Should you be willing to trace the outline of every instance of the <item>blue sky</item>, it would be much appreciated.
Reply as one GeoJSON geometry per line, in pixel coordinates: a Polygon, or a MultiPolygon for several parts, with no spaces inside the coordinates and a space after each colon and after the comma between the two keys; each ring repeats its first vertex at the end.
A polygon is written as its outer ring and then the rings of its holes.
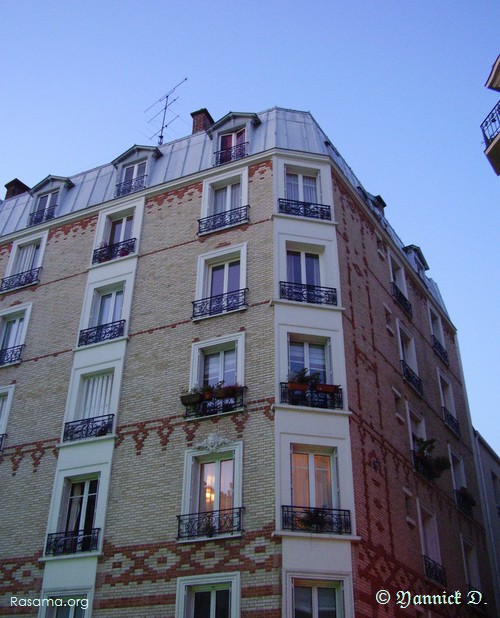
{"type": "Polygon", "coordinates": [[[0,186],[16,176],[31,187],[49,174],[68,176],[112,160],[135,143],[153,144],[149,139],[159,128],[158,122],[147,124],[157,108],[143,112],[181,80],[189,78],[175,93],[166,121],[178,116],[165,131],[165,142],[190,133],[190,112],[206,106],[216,120],[229,111],[260,111],[276,105],[310,111],[369,191],[382,196],[387,204],[386,215],[405,243],[420,246],[430,266],[429,273],[438,283],[459,336],[469,400],[475,426],[499,453],[500,449],[498,372],[496,362],[499,339],[499,182],[484,156],[480,124],[500,97],[483,86],[499,50],[500,6],[497,0],[357,0],[248,2],[143,0],[139,3],[123,0],[2,0],[0,54],[2,60],[0,186]]]}

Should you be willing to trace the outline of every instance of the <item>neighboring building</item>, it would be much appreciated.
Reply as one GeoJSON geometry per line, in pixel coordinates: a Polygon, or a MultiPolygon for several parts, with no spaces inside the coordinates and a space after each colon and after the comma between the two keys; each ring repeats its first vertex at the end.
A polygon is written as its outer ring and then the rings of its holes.
{"type": "MultiPolygon", "coordinates": [[[[491,111],[481,125],[485,147],[485,154],[494,170],[497,175],[500,175],[500,99],[491,111]]],[[[490,89],[500,92],[500,54],[494,64],[485,86],[490,89]]]]}
{"type": "MultiPolygon", "coordinates": [[[[475,500],[479,497],[472,434],[454,329],[420,247],[403,244],[385,218],[383,199],[369,195],[309,113],[276,108],[259,113],[230,113],[215,123],[205,108],[193,114],[193,134],[159,147],[133,146],[111,163],[71,177],[49,176],[30,189],[17,179],[8,184],[8,196],[0,205],[0,338],[0,433],[4,437],[0,459],[0,588],[3,594],[0,616],[38,615],[34,607],[11,609],[10,596],[79,599],[90,608],[43,608],[40,617],[317,618],[400,615],[394,599],[397,589],[419,594],[467,593],[469,583],[484,593],[483,615],[495,616],[484,524],[475,500]],[[394,596],[385,608],[377,604],[375,594],[384,588],[394,596]]],[[[476,608],[464,604],[432,607],[432,616],[472,616],[476,608]]],[[[413,607],[407,615],[431,615],[413,607]]]]}

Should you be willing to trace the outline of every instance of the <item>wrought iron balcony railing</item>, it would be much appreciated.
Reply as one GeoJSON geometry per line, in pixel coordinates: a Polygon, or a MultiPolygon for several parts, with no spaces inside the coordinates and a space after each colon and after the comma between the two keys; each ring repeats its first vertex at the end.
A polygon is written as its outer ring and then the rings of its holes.
{"type": "Polygon", "coordinates": [[[492,143],[495,138],[500,132],[500,100],[498,102],[488,115],[484,121],[482,122],[481,127],[486,147],[487,147],[492,143]]]}
{"type": "Polygon", "coordinates": [[[0,366],[21,362],[22,358],[22,352],[25,345],[21,345],[3,349],[0,350],[0,366]]]}
{"type": "Polygon", "coordinates": [[[94,250],[92,260],[93,264],[105,262],[121,257],[126,256],[134,252],[136,240],[135,237],[127,240],[102,247],[94,250]]]}
{"type": "Polygon", "coordinates": [[[247,156],[247,152],[248,142],[245,142],[234,146],[230,148],[221,150],[214,153],[214,164],[215,166],[219,165],[240,159],[247,156]]]}
{"type": "Polygon", "coordinates": [[[230,388],[228,387],[222,389],[219,394],[216,389],[213,393],[207,392],[206,396],[209,398],[204,398],[201,394],[196,402],[185,405],[186,410],[185,415],[186,418],[194,418],[215,415],[236,410],[244,407],[244,399],[246,388],[245,386],[235,386],[230,388]]]}
{"type": "Polygon", "coordinates": [[[414,466],[415,470],[429,482],[434,483],[435,476],[432,465],[432,461],[425,456],[418,452],[413,450],[412,453],[414,466]]]}
{"type": "Polygon", "coordinates": [[[241,309],[247,306],[247,299],[246,299],[248,288],[238,290],[197,300],[192,302],[193,308],[192,318],[194,319],[216,315],[241,309]]]}
{"type": "Polygon", "coordinates": [[[444,567],[427,556],[423,554],[425,576],[442,586],[446,587],[447,583],[446,578],[446,573],[444,567]]]}
{"type": "Polygon", "coordinates": [[[236,533],[242,531],[242,512],[245,507],[239,507],[235,508],[199,513],[186,514],[177,516],[178,522],[178,539],[187,539],[203,537],[211,538],[217,536],[236,533]]]}
{"type": "Polygon", "coordinates": [[[306,385],[304,390],[296,388],[289,382],[280,382],[281,396],[281,403],[327,409],[343,409],[343,393],[340,387],[333,385],[322,385],[312,386],[306,385]]]}
{"type": "Polygon", "coordinates": [[[391,282],[391,288],[393,297],[403,309],[409,317],[413,317],[412,306],[410,302],[399,288],[395,282],[391,282]]]}
{"type": "Polygon", "coordinates": [[[63,441],[72,441],[92,437],[100,437],[112,432],[114,415],[113,414],[109,414],[96,417],[67,422],[64,428],[63,441]]]}
{"type": "Polygon", "coordinates": [[[3,448],[3,444],[7,435],[8,434],[0,434],[0,452],[1,452],[3,448]]]}
{"type": "Polygon", "coordinates": [[[81,530],[77,532],[64,532],[48,534],[46,543],[45,554],[55,556],[60,555],[94,551],[98,549],[98,545],[100,528],[94,528],[90,530],[81,530]]]}
{"type": "Polygon", "coordinates": [[[125,320],[121,320],[110,323],[96,326],[86,329],[80,331],[78,345],[79,347],[117,338],[123,336],[125,327],[125,320]]]}
{"type": "Polygon", "coordinates": [[[287,530],[305,532],[337,534],[351,534],[351,524],[350,511],[343,509],[334,509],[323,507],[318,508],[297,506],[282,506],[282,526],[283,530],[287,530]]]}
{"type": "Polygon", "coordinates": [[[130,180],[125,181],[116,185],[115,193],[115,197],[120,197],[140,190],[145,188],[147,175],[142,175],[130,180]]]}
{"type": "Polygon", "coordinates": [[[473,516],[473,507],[476,503],[472,496],[468,492],[464,494],[464,490],[455,490],[455,496],[457,507],[466,515],[472,518],[473,516]]]}
{"type": "Polygon", "coordinates": [[[423,395],[423,388],[422,381],[418,375],[411,368],[404,360],[401,360],[402,370],[404,379],[421,395],[423,395]]]}
{"type": "Polygon", "coordinates": [[[15,274],[11,276],[3,278],[0,285],[0,292],[5,292],[17,288],[38,283],[40,279],[40,273],[43,268],[39,267],[30,270],[15,274]]]}
{"type": "Polygon", "coordinates": [[[456,418],[446,407],[442,406],[441,408],[443,416],[443,419],[446,425],[459,437],[461,436],[461,433],[459,421],[456,418]]]}
{"type": "Polygon", "coordinates": [[[433,348],[433,349],[443,361],[446,365],[449,365],[449,359],[448,354],[446,350],[439,340],[433,335],[432,334],[433,348]]]}
{"type": "Polygon", "coordinates": [[[291,283],[280,281],[280,298],[293,301],[316,304],[324,304],[333,306],[337,306],[337,290],[333,288],[297,283],[291,283]]]}
{"type": "Polygon", "coordinates": [[[331,210],[330,206],[321,204],[301,201],[280,198],[278,201],[280,213],[303,217],[324,220],[331,220],[331,210]]]}
{"type": "Polygon", "coordinates": [[[199,225],[198,234],[203,234],[227,227],[243,223],[248,222],[249,218],[248,213],[249,207],[248,205],[229,210],[206,217],[198,220],[199,225]]]}
{"type": "Polygon", "coordinates": [[[50,220],[55,217],[55,211],[58,205],[54,205],[47,208],[35,211],[29,215],[28,222],[28,226],[36,225],[50,220]]]}

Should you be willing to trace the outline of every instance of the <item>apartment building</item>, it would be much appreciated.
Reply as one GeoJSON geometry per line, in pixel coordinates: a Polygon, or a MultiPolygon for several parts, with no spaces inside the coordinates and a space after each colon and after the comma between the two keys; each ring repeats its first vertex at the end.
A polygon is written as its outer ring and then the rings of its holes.
{"type": "Polygon", "coordinates": [[[484,522],[475,501],[479,499],[472,434],[454,328],[420,247],[403,244],[386,219],[384,199],[366,191],[310,113],[275,108],[259,113],[228,113],[216,123],[205,108],[193,113],[193,134],[162,146],[134,146],[107,164],[71,177],[49,176],[31,188],[15,178],[0,206],[0,411],[2,508],[0,512],[0,616],[211,618],[318,618],[398,615],[397,590],[419,595],[477,590],[487,604],[411,606],[408,615],[450,616],[495,615],[484,522]],[[44,607],[12,606],[11,597],[43,600],[44,607]],[[377,590],[389,590],[393,600],[383,606],[376,601],[377,590]]]}
{"type": "MultiPolygon", "coordinates": [[[[481,124],[481,128],[485,147],[485,154],[493,169],[497,175],[500,175],[500,102],[499,100],[481,124]]],[[[500,92],[500,54],[496,60],[487,79],[485,86],[493,91],[500,92]]]]}

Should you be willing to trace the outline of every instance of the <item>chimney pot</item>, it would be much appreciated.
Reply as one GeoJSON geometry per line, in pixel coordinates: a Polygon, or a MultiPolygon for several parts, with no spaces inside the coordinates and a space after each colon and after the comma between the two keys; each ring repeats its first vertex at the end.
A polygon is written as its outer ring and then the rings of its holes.
{"type": "Polygon", "coordinates": [[[212,125],[214,124],[214,121],[210,114],[206,108],[201,109],[191,113],[193,119],[193,123],[192,134],[194,134],[205,131],[212,125]]]}
{"type": "Polygon", "coordinates": [[[7,199],[27,192],[31,189],[21,181],[16,178],[5,184],[6,192],[5,199],[7,199]]]}

